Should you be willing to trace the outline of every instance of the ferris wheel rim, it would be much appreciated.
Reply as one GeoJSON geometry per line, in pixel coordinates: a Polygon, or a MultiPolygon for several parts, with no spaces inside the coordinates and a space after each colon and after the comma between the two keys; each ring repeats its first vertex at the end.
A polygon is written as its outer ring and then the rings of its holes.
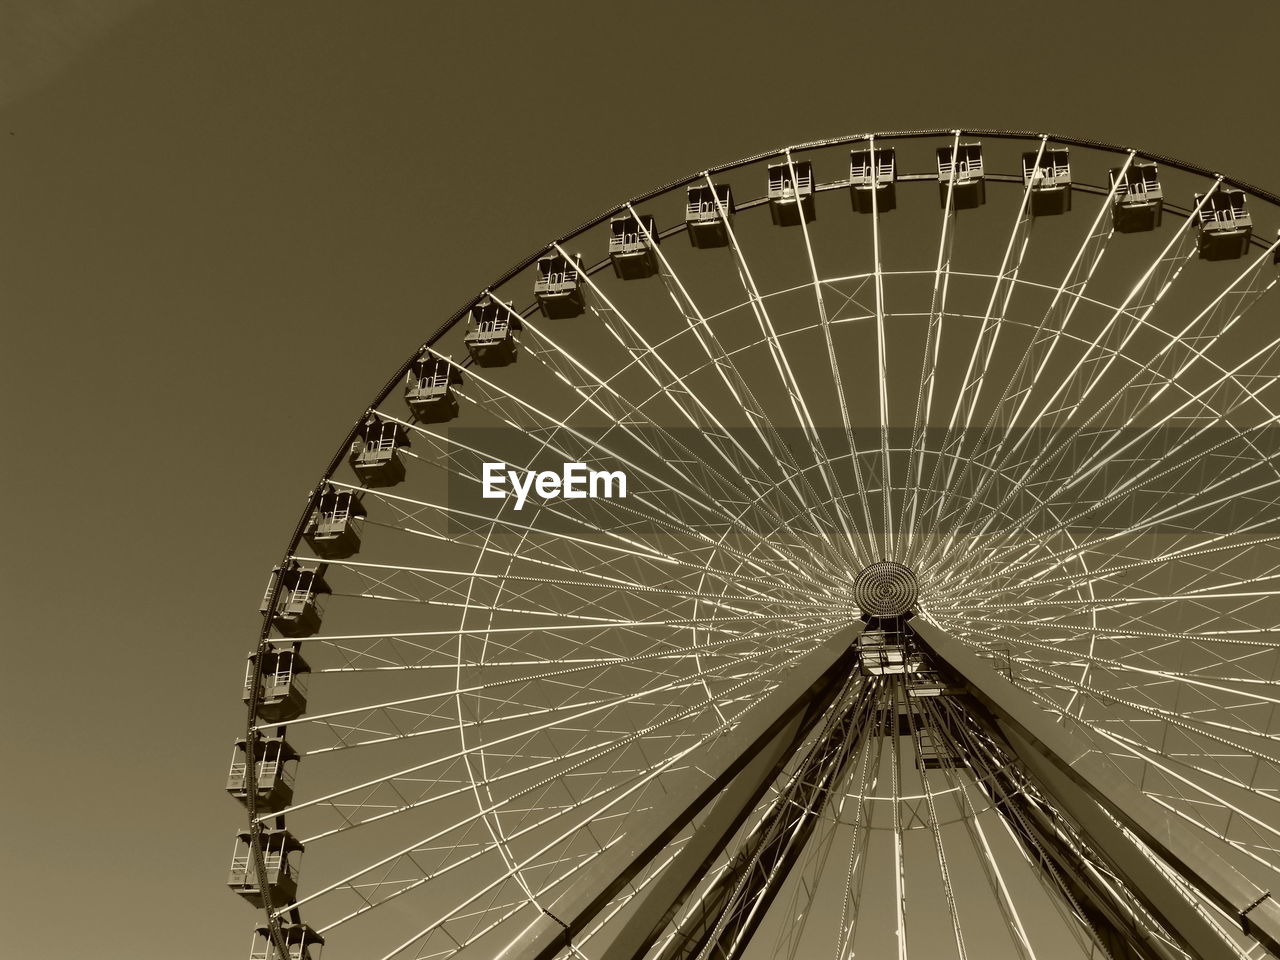
{"type": "MultiPolygon", "coordinates": [[[[817,141],[756,155],[696,173],[681,181],[676,181],[614,207],[598,217],[580,226],[561,239],[537,251],[486,289],[497,289],[533,264],[544,253],[570,241],[585,231],[599,225],[612,216],[648,199],[669,193],[711,174],[734,169],[785,155],[790,151],[839,146],[872,138],[901,139],[933,137],[955,133],[997,138],[1002,137],[1019,140],[1050,139],[1054,142],[1120,154],[1136,154],[1127,148],[1091,141],[1014,131],[964,130],[937,130],[933,131],[911,131],[892,133],[851,135],[830,140],[817,141]]],[[[314,508],[319,491],[336,473],[356,434],[354,425],[339,447],[328,467],[312,492],[295,528],[285,559],[299,558],[298,550],[307,518],[314,508]]],[[[1140,157],[1200,175],[1210,176],[1244,190],[1252,196],[1280,206],[1280,198],[1239,181],[1222,177],[1205,169],[1155,154],[1141,153],[1140,157]]],[[[396,385],[400,383],[415,355],[415,350],[365,411],[373,411],[388,399],[396,385]]],[[[464,318],[474,302],[473,298],[423,343],[422,348],[433,345],[464,318]]],[[[263,627],[259,647],[270,642],[271,618],[268,612],[264,617],[263,627]]],[[[250,735],[260,727],[273,724],[255,724],[255,705],[251,700],[248,713],[250,735]]],[[[996,274],[980,273],[972,276],[983,279],[997,279],[996,274]]],[[[735,349],[744,351],[759,345],[759,341],[735,349]]],[[[250,799],[250,824],[257,823],[250,799]]],[[[806,332],[802,330],[787,330],[783,336],[806,332]]],[[[768,297],[791,291],[771,290],[768,297]]],[[[1015,278],[1015,283],[1031,283],[1027,280],[1015,278]]],[[[945,619],[950,610],[939,611],[945,619]]],[[[673,233],[682,230],[681,226],[671,228],[673,233]]],[[[813,469],[815,465],[804,467],[805,471],[813,469]]],[[[740,309],[742,303],[728,309],[740,309]]],[[[749,204],[739,204],[740,209],[749,204]]]]}

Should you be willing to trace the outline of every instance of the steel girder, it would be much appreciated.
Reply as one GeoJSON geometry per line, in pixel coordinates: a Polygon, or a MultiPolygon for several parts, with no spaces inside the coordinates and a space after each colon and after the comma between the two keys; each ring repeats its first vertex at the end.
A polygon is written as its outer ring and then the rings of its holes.
{"type": "Polygon", "coordinates": [[[1055,889],[1110,960],[1184,960],[1184,955],[1143,927],[1134,903],[1105,858],[1086,844],[1077,829],[1040,792],[1016,757],[1013,749],[995,726],[984,708],[969,694],[953,694],[938,702],[947,719],[950,740],[973,772],[974,785],[981,789],[1048,884],[1055,889]]]}
{"type": "Polygon", "coordinates": [[[1093,849],[1103,853],[1128,887],[1192,955],[1207,960],[1233,960],[1238,954],[1226,945],[1207,917],[1193,907],[1163,866],[1167,866],[1240,924],[1240,928],[1274,955],[1280,956],[1280,904],[1236,869],[1210,845],[1187,830],[1102,759],[1092,745],[1063,726],[982,659],[937,626],[912,621],[912,630],[935,660],[974,701],[969,713],[1004,741],[1054,805],[1074,821],[1093,849]],[[1163,864],[1131,840],[1134,834],[1163,864]]]}
{"type": "Polygon", "coordinates": [[[766,815],[737,849],[730,863],[666,946],[653,960],[735,960],[740,957],[809,839],[829,798],[841,782],[848,764],[870,729],[882,727],[887,718],[878,714],[877,697],[860,678],[852,677],[799,766],[793,771],[766,815]]]}
{"type": "MultiPolygon", "coordinates": [[[[541,907],[542,913],[497,953],[496,960],[550,960],[572,944],[573,937],[586,927],[598,912],[716,797],[731,788],[698,827],[694,851],[668,882],[659,884],[663,894],[644,898],[641,910],[633,914],[631,934],[635,942],[651,941],[652,928],[669,917],[687,891],[688,882],[678,876],[692,877],[700,864],[713,860],[753,808],[807,732],[806,723],[823,714],[857,666],[854,642],[862,630],[856,627],[841,631],[790,667],[779,685],[690,767],[665,780],[666,797],[628,827],[626,840],[600,857],[569,889],[541,907]]],[[[459,956],[481,960],[492,960],[495,955],[476,946],[459,956]]]]}

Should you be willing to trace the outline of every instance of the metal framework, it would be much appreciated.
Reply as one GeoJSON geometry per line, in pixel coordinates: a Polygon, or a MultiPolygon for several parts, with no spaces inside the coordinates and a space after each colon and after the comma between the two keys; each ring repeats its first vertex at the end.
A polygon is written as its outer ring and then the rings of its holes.
{"type": "Polygon", "coordinates": [[[1103,950],[1115,958],[1168,958],[1125,917],[1126,904],[1138,900],[1191,956],[1212,960],[1237,956],[1210,917],[1192,908],[1179,880],[1195,886],[1269,952],[1280,957],[1280,903],[1237,871],[1208,845],[1180,829],[1175,821],[1094,755],[1088,744],[1057,723],[989,665],[934,625],[895,623],[904,647],[915,646],[926,661],[919,669],[944,675],[949,713],[963,717],[968,733],[910,711],[906,688],[875,680],[861,682],[851,652],[859,648],[862,630],[844,630],[798,665],[749,722],[721,741],[696,774],[630,828],[630,842],[596,864],[496,955],[503,960],[549,960],[572,948],[573,939],[609,901],[713,797],[719,795],[697,835],[638,904],[623,931],[600,956],[604,960],[628,960],[646,956],[718,853],[726,847],[811,726],[820,728],[766,814],[735,851],[729,866],[655,956],[661,960],[731,960],[740,956],[865,737],[898,735],[901,722],[917,742],[926,728],[947,746],[956,764],[989,771],[983,785],[1031,857],[1050,860],[1056,882],[1087,919],[1103,950]],[[1121,887],[1105,885],[1096,874],[1095,863],[1104,861],[1121,887]]]}
{"type": "MultiPolygon", "coordinates": [[[[1237,921],[1242,931],[1255,938],[1273,954],[1280,954],[1280,903],[1234,868],[1204,842],[1180,828],[1172,818],[1140,793],[1129,781],[1100,760],[1088,745],[1030,702],[1016,687],[1002,681],[992,668],[938,628],[922,624],[912,631],[967,696],[963,708],[992,739],[998,739],[1058,811],[1077,822],[1083,840],[1112,863],[1133,897],[1141,900],[1192,954],[1206,958],[1233,956],[1206,916],[1188,907],[1188,900],[1169,872],[1169,867],[1237,921]]],[[[1076,863],[1066,862],[1072,884],[1089,888],[1091,880],[1076,863]]]]}
{"type": "Polygon", "coordinates": [[[786,148],[700,172],[615,207],[516,265],[420,344],[352,426],[312,493],[263,599],[263,626],[245,678],[247,720],[230,789],[247,810],[231,887],[266,913],[251,950],[253,960],[319,960],[322,947],[345,956],[527,960],[721,960],[873,953],[959,957],[989,952],[994,930],[1018,960],[1046,957],[1040,937],[1073,939],[1082,955],[1138,960],[1280,957],[1280,909],[1270,893],[1280,870],[1280,647],[1280,459],[1279,334],[1266,321],[1280,261],[1278,196],[1174,159],[1085,140],[1005,131],[955,130],[859,135],[786,148]],[[480,467],[498,460],[524,472],[563,462],[627,475],[627,497],[576,502],[543,494],[528,511],[478,498],[480,467]],[[259,743],[290,763],[288,790],[260,789],[259,743]]]}

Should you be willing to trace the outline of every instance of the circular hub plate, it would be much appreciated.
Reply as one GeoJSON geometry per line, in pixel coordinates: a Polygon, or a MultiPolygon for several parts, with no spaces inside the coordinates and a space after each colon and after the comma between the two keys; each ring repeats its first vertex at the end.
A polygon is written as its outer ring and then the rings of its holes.
{"type": "Polygon", "coordinates": [[[913,608],[918,597],[918,582],[914,573],[905,565],[890,561],[880,561],[865,568],[858,574],[854,582],[854,598],[864,614],[879,618],[897,617],[903,615],[913,608]]]}

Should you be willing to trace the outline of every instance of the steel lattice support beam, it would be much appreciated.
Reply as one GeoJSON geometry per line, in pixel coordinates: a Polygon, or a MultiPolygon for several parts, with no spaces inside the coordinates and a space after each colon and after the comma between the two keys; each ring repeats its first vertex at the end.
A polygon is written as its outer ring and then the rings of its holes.
{"type": "Polygon", "coordinates": [[[1027,781],[1024,770],[1018,767],[1011,747],[993,724],[983,722],[986,711],[971,695],[948,695],[944,705],[949,718],[947,736],[950,744],[974,772],[975,783],[986,795],[1037,868],[1077,914],[1110,960],[1181,960],[1182,956],[1137,923],[1132,911],[1133,904],[1120,897],[1117,890],[1099,881],[1097,867],[1109,869],[1096,851],[1083,849],[1074,827],[1040,797],[1027,781]]]}
{"type": "MultiPolygon", "coordinates": [[[[754,782],[728,795],[735,799],[716,804],[697,832],[722,833],[721,848],[757,801],[780,765],[789,757],[805,734],[803,717],[819,716],[839,693],[856,666],[854,643],[861,630],[854,628],[839,633],[795,663],[783,676],[781,683],[699,759],[698,764],[675,775],[665,782],[666,798],[628,827],[626,842],[609,850],[567,890],[541,907],[543,913],[513,938],[496,956],[498,960],[550,960],[571,945],[573,938],[702,810],[750,767],[754,782]]],[[[686,885],[673,881],[664,887],[665,895],[647,898],[640,919],[632,921],[639,940],[647,939],[650,929],[673,911],[686,885]]],[[[461,956],[482,960],[478,945],[461,956]]],[[[715,844],[699,843],[704,857],[710,853],[715,844]]],[[[483,960],[495,957],[486,949],[483,960]]]]}
{"type": "Polygon", "coordinates": [[[1111,864],[1152,912],[1195,955],[1206,960],[1232,960],[1235,956],[1205,916],[1191,907],[1176,883],[1124,831],[1129,831],[1183,879],[1238,921],[1243,932],[1280,957],[1280,903],[1234,868],[1226,859],[1142,794],[1130,781],[1103,762],[1089,743],[1068,730],[960,642],[932,624],[912,622],[911,627],[924,646],[976,703],[970,713],[996,731],[1052,801],[1077,824],[1094,850],[1104,851],[1111,864]]]}
{"type": "Polygon", "coordinates": [[[632,960],[643,955],[661,935],[732,837],[746,820],[797,748],[813,718],[811,709],[796,715],[729,785],[715,802],[702,824],[673,860],[637,899],[634,911],[624,927],[600,956],[600,960],[632,960]]]}
{"type": "Polygon", "coordinates": [[[882,727],[887,719],[877,711],[877,684],[851,681],[847,693],[829,713],[822,731],[768,813],[736,851],[732,863],[700,901],[700,909],[689,916],[656,960],[735,960],[740,957],[810,837],[831,794],[838,787],[849,762],[872,727],[882,727]]]}

